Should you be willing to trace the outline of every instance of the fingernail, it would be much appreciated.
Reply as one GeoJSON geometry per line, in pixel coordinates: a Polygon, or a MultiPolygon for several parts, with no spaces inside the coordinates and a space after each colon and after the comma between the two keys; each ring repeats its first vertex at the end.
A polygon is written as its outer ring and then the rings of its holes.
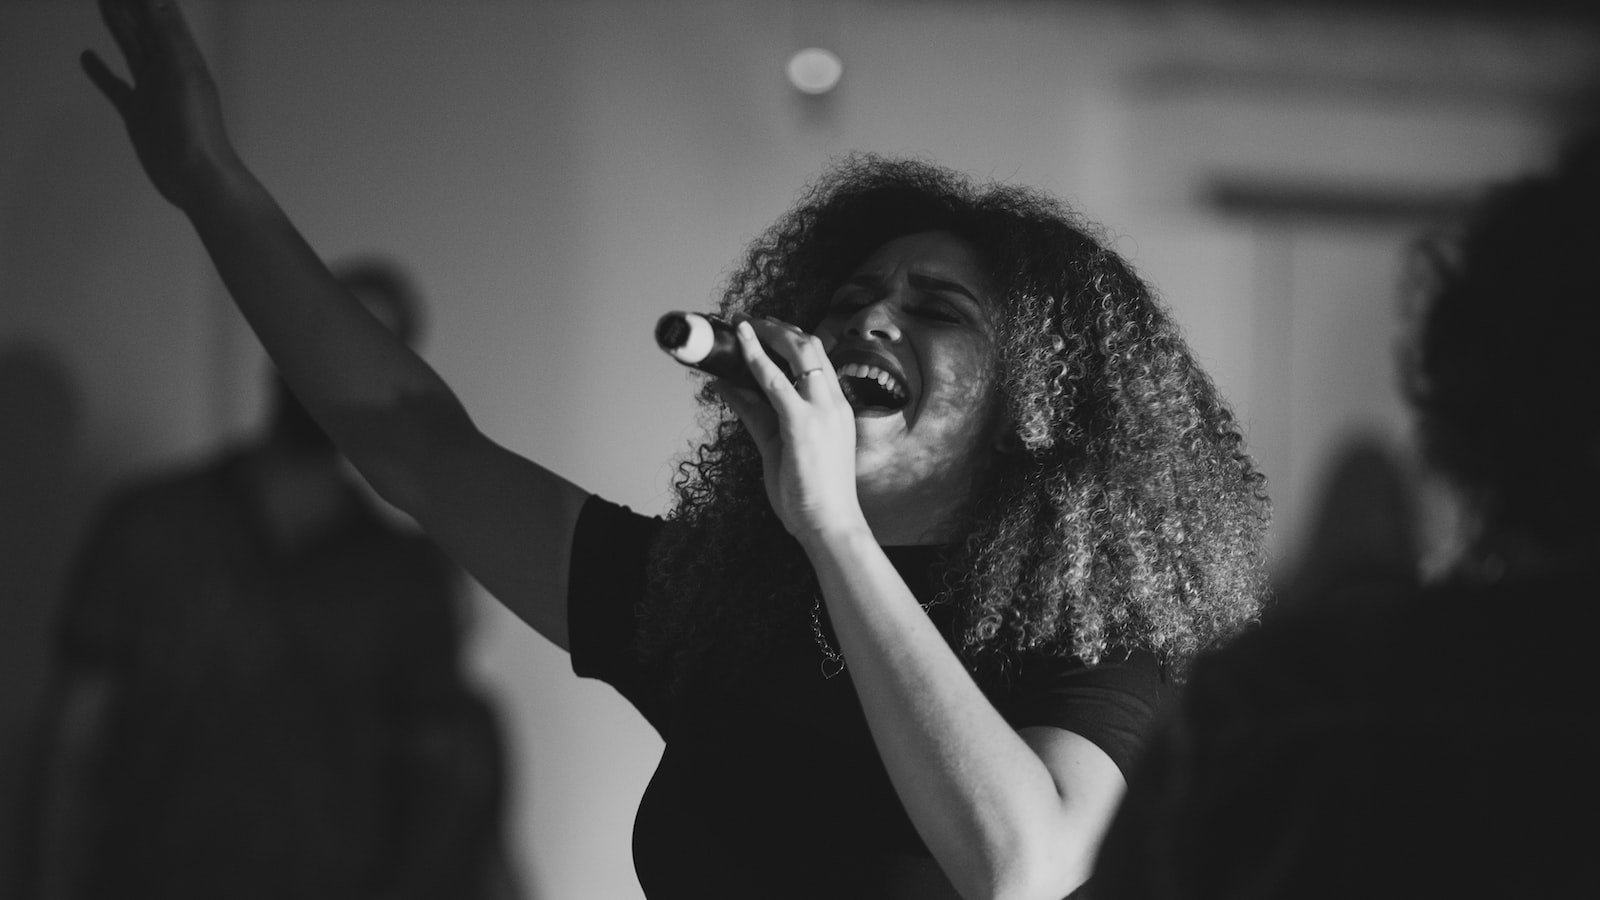
{"type": "Polygon", "coordinates": [[[748,320],[742,320],[737,323],[736,327],[740,335],[746,337],[753,337],[754,333],[753,329],[748,320]]]}

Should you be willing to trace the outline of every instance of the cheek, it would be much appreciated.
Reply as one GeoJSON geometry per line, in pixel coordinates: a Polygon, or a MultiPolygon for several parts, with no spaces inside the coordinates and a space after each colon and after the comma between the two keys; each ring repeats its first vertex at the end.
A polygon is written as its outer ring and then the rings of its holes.
{"type": "Polygon", "coordinates": [[[826,321],[812,329],[811,333],[819,339],[825,352],[830,354],[838,342],[838,338],[833,329],[826,321]]]}
{"type": "Polygon", "coordinates": [[[968,433],[987,432],[998,404],[995,371],[991,352],[985,347],[963,348],[959,351],[940,355],[934,362],[931,374],[941,388],[931,400],[931,412],[944,422],[948,431],[968,433]]]}

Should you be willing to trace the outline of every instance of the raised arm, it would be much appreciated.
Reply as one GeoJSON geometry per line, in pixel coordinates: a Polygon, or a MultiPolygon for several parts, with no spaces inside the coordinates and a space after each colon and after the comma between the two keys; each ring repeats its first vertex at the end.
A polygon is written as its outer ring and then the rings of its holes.
{"type": "Polygon", "coordinates": [[[86,73],[121,115],[141,164],[157,190],[190,219],[229,292],[290,386],[343,452],[384,498],[413,516],[432,537],[497,598],[557,645],[566,647],[566,577],[573,528],[586,493],[560,477],[485,438],[438,374],[347,293],[238,155],[227,134],[214,81],[179,9],[172,0],[100,0],[101,13],[128,65],[131,80],[123,81],[91,50],[82,59],[86,73]]]}

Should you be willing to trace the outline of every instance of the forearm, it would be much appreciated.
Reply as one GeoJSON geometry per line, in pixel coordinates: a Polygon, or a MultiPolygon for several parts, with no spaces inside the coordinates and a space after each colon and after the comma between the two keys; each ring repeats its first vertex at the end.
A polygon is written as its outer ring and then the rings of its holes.
{"type": "Polygon", "coordinates": [[[357,467],[370,477],[382,472],[390,456],[408,451],[408,442],[423,439],[428,432],[403,420],[429,416],[445,426],[468,424],[452,394],[432,369],[342,286],[261,183],[241,164],[231,160],[204,168],[184,208],[227,289],[280,372],[302,402],[357,467]]]}
{"type": "Polygon", "coordinates": [[[1070,814],[1070,801],[1041,758],[988,701],[865,528],[810,542],[807,549],[819,578],[835,630],[880,755],[911,820],[956,887],[967,897],[1031,896],[1040,888],[1059,897],[1080,882],[1089,851],[1070,814]]]}

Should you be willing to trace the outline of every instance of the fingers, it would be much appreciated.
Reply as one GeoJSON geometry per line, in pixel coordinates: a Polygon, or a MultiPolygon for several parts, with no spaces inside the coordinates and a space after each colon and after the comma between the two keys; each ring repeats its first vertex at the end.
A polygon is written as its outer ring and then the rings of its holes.
{"type": "Polygon", "coordinates": [[[103,21],[122,54],[135,81],[139,79],[139,73],[144,70],[146,59],[140,26],[134,7],[125,0],[99,0],[98,7],[103,21]]]}
{"type": "Polygon", "coordinates": [[[143,0],[142,6],[146,24],[152,35],[158,38],[162,46],[182,63],[204,65],[202,56],[185,17],[177,3],[172,0],[143,0]]]}
{"type": "Polygon", "coordinates": [[[750,320],[741,318],[735,325],[742,355],[752,376],[757,384],[769,398],[775,399],[789,384],[788,380],[763,348],[750,320]]]}
{"type": "Polygon", "coordinates": [[[152,66],[184,66],[203,65],[203,58],[181,9],[173,0],[99,0],[98,5],[103,20],[126,60],[135,86],[141,83],[151,71],[152,66]]]}
{"type": "Polygon", "coordinates": [[[816,397],[816,386],[831,384],[837,390],[837,378],[819,339],[794,326],[771,318],[756,319],[741,318],[735,326],[740,336],[741,352],[751,373],[770,399],[776,402],[785,397],[799,397],[804,390],[806,396],[816,397]],[[775,364],[774,357],[780,357],[794,375],[794,380],[775,364]],[[806,373],[815,373],[805,378],[806,373]]]}
{"type": "Polygon", "coordinates": [[[725,379],[717,379],[710,384],[712,388],[742,422],[747,430],[756,440],[759,446],[765,446],[776,435],[778,428],[776,413],[759,392],[739,386],[725,379]]]}
{"type": "Polygon", "coordinates": [[[81,55],[81,64],[93,83],[127,120],[149,100],[174,95],[176,89],[196,86],[214,92],[204,58],[178,5],[170,0],[97,0],[101,17],[127,63],[128,78],[119,78],[99,55],[90,50],[81,55]]]}
{"type": "Polygon", "coordinates": [[[122,116],[127,117],[130,111],[132,89],[128,84],[111,72],[104,62],[92,51],[85,51],[80,57],[81,66],[97,89],[107,98],[122,116]]]}

